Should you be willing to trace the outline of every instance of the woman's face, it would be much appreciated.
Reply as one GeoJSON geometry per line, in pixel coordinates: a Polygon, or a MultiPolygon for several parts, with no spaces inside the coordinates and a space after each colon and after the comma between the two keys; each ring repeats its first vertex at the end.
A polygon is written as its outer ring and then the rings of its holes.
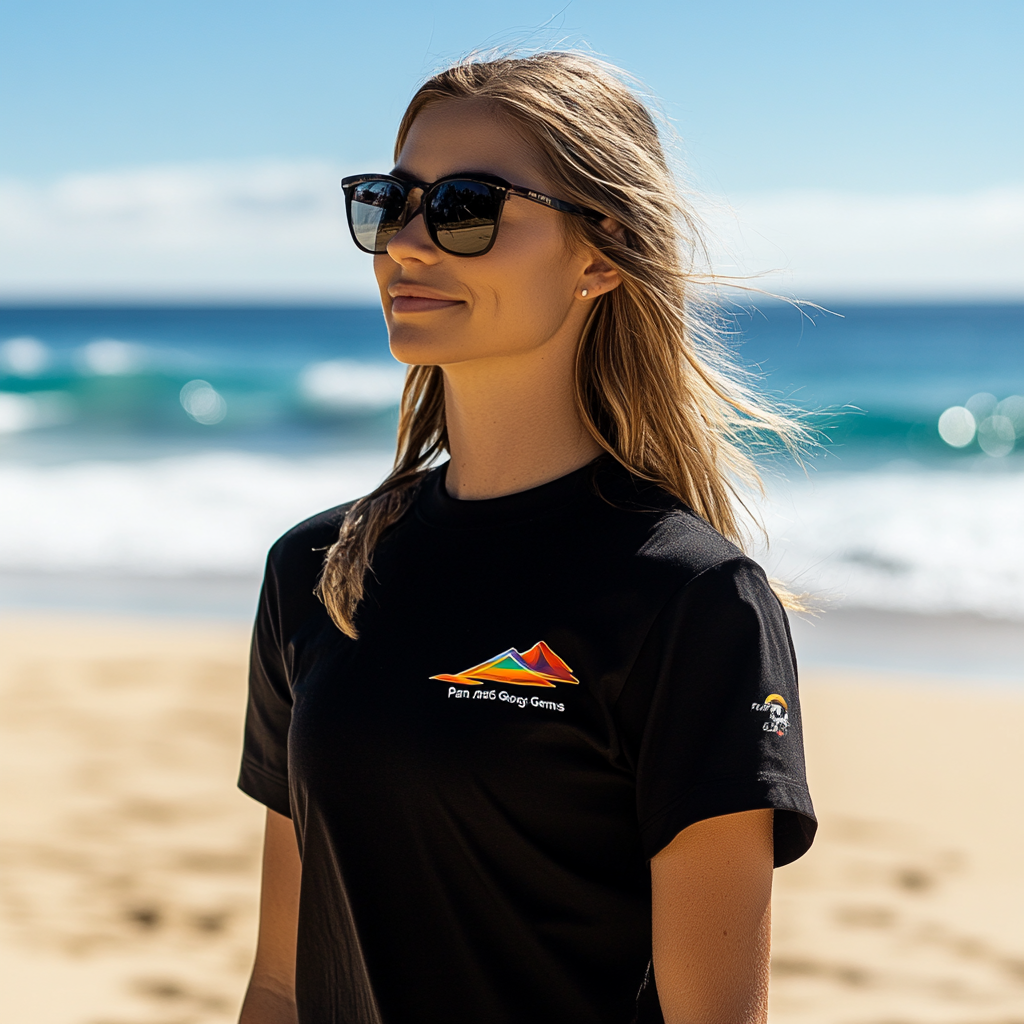
{"type": "MultiPolygon", "coordinates": [[[[563,220],[567,215],[516,196],[505,203],[495,244],[487,254],[468,258],[448,255],[433,245],[421,215],[412,219],[390,242],[387,253],[373,257],[393,355],[404,363],[450,365],[476,359],[522,355],[570,333],[577,339],[587,315],[587,303],[580,299],[581,278],[596,254],[572,254],[567,247],[563,220]]],[[[551,193],[529,144],[499,120],[484,100],[448,100],[428,106],[415,118],[395,170],[425,183],[459,172],[485,172],[541,192],[551,193]]]]}

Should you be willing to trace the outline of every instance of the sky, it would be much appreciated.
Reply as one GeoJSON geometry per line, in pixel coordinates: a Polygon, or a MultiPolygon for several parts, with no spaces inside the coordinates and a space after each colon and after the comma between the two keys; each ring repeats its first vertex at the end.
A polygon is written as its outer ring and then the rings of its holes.
{"type": "Polygon", "coordinates": [[[860,1],[611,4],[608,0],[416,3],[232,0],[6,0],[0,7],[0,298],[47,296],[358,297],[369,293],[366,270],[339,229],[338,173],[387,169],[394,127],[415,87],[432,70],[475,49],[584,47],[635,74],[660,103],[676,135],[687,179],[708,197],[705,212],[728,264],[747,272],[781,268],[780,286],[822,295],[995,297],[1024,294],[1024,2],[860,1]]]}

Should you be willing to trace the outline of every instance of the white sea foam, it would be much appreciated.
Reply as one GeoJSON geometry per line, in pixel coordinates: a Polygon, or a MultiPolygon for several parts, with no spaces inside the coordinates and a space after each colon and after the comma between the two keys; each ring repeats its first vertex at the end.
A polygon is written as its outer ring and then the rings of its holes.
{"type": "Polygon", "coordinates": [[[1002,618],[1024,619],[1024,474],[1017,472],[990,473],[877,471],[857,473],[832,473],[774,489],[765,517],[772,547],[760,557],[771,573],[842,605],[931,613],[971,612],[1002,618]]]}
{"type": "Polygon", "coordinates": [[[243,574],[259,573],[268,546],[286,529],[310,515],[371,490],[386,473],[391,459],[383,454],[350,455],[344,458],[292,460],[275,456],[225,452],[137,462],[86,462],[54,467],[0,464],[0,570],[110,571],[150,575],[243,574]]]}
{"type": "MultiPolygon", "coordinates": [[[[93,462],[51,467],[0,462],[0,571],[109,571],[141,575],[254,574],[260,572],[267,546],[288,527],[315,512],[367,492],[385,475],[391,458],[384,452],[316,459],[224,452],[136,462],[93,462]]],[[[878,471],[858,473],[829,473],[775,488],[765,515],[773,546],[759,556],[771,573],[844,605],[931,613],[968,612],[1024,620],[1024,473],[878,471]]]]}
{"type": "Polygon", "coordinates": [[[0,344],[0,371],[27,378],[35,377],[44,371],[50,363],[51,356],[47,347],[36,338],[28,336],[10,338],[0,344]]]}
{"type": "Polygon", "coordinates": [[[16,433],[41,427],[47,427],[65,424],[73,420],[75,413],[75,402],[69,394],[59,391],[38,391],[27,394],[12,392],[0,391],[0,435],[16,433]]]}
{"type": "Polygon", "coordinates": [[[104,376],[114,376],[131,374],[139,371],[145,363],[146,347],[112,338],[104,338],[92,341],[83,347],[80,352],[81,363],[88,373],[104,376]]]}
{"type": "Polygon", "coordinates": [[[306,366],[299,376],[299,389],[305,400],[312,405],[333,411],[365,411],[399,405],[405,378],[405,367],[396,363],[363,363],[350,360],[337,359],[313,363],[306,366]]]}

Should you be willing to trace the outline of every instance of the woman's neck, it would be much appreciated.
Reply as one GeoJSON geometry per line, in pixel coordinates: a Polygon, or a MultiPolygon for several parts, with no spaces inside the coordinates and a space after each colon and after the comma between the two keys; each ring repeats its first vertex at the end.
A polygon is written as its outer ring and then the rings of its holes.
{"type": "Polygon", "coordinates": [[[445,483],[450,496],[468,500],[492,498],[529,489],[567,474],[593,460],[602,451],[577,417],[573,392],[573,354],[558,346],[545,346],[529,354],[470,361],[445,367],[446,422],[451,458],[445,483]]]}

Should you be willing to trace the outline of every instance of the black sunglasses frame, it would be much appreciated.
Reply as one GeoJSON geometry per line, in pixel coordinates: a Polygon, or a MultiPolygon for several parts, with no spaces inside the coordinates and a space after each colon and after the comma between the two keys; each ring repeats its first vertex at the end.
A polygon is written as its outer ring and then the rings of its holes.
{"type": "Polygon", "coordinates": [[[342,179],[341,184],[346,200],[346,213],[351,236],[358,249],[373,256],[387,253],[387,248],[380,250],[368,249],[358,241],[352,219],[353,194],[357,186],[366,182],[381,181],[399,186],[405,193],[406,206],[399,231],[418,215],[423,214],[426,228],[433,244],[447,254],[458,257],[469,258],[486,254],[493,246],[497,237],[504,203],[515,195],[563,213],[580,216],[597,222],[603,219],[602,214],[522,186],[514,185],[497,176],[481,173],[455,173],[430,183],[384,174],[367,174],[348,176],[342,179]],[[445,246],[438,240],[436,227],[432,222],[429,212],[429,201],[439,187],[452,181],[465,181],[486,186],[498,194],[493,230],[486,247],[474,252],[455,252],[445,246]],[[409,212],[408,195],[417,188],[423,191],[417,208],[409,212]]]}

